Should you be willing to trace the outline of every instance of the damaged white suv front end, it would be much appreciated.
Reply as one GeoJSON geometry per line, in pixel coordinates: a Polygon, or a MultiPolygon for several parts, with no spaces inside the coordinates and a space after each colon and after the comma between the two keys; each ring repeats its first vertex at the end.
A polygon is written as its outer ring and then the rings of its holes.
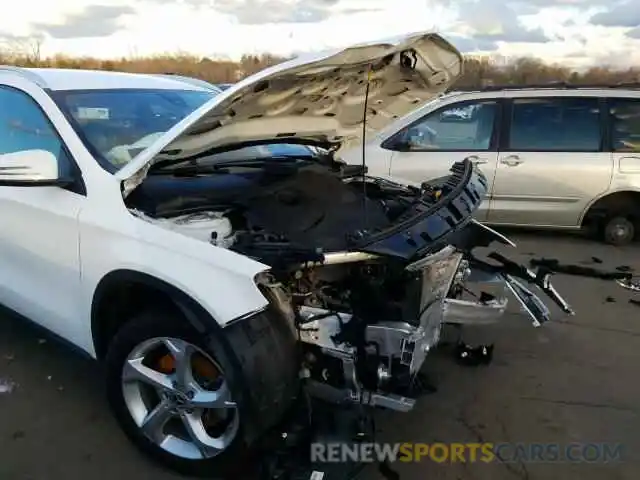
{"type": "MultiPolygon", "coordinates": [[[[109,401],[123,429],[138,446],[174,469],[189,473],[227,472],[264,433],[278,424],[307,394],[331,404],[366,405],[408,412],[415,404],[421,369],[441,340],[444,325],[498,321],[507,304],[500,295],[468,300],[464,295],[470,282],[500,281],[538,325],[549,320],[549,310],[527,285],[538,287],[568,314],[572,311],[552,287],[547,272],[532,272],[494,253],[485,261],[475,255],[475,248],[511,242],[471,218],[487,193],[487,180],[469,159],[451,158],[451,173],[439,183],[410,186],[367,175],[366,165],[346,165],[338,160],[340,151],[360,144],[370,135],[446,91],[462,74],[462,55],[438,34],[423,33],[301,57],[267,69],[232,86],[175,123],[180,114],[149,112],[144,128],[135,129],[131,112],[113,119],[100,91],[85,105],[78,104],[80,95],[65,93],[65,131],[77,131],[69,146],[86,145],[86,151],[109,166],[103,171],[92,158],[79,166],[90,196],[77,214],[82,290],[86,295],[91,321],[65,333],[86,350],[107,362],[109,401]],[[276,144],[298,144],[314,148],[293,154],[238,155],[238,151],[276,144]]],[[[154,91],[160,111],[171,111],[176,102],[187,108],[186,96],[154,91]]],[[[152,80],[135,77],[136,88],[152,80]]],[[[120,79],[115,77],[104,84],[113,87],[120,79]]]]}

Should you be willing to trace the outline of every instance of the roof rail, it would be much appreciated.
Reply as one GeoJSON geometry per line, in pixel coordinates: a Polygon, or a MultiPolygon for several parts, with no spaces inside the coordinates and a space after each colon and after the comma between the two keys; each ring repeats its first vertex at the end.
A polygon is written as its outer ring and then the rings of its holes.
{"type": "Polygon", "coordinates": [[[624,89],[640,89],[640,82],[622,82],[614,84],[573,84],[562,81],[537,84],[514,84],[492,85],[481,87],[454,87],[450,89],[451,92],[456,91],[475,91],[479,92],[490,91],[528,89],[613,89],[617,88],[624,89]]]}
{"type": "Polygon", "coordinates": [[[48,86],[44,79],[39,75],[33,71],[26,68],[8,65],[0,65],[0,73],[5,72],[9,72],[23,77],[31,81],[37,85],[42,88],[47,88],[48,86]]]}

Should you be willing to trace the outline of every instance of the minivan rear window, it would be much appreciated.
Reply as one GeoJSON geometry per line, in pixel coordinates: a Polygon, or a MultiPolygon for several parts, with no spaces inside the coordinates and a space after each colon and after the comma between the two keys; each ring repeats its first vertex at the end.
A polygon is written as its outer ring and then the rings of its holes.
{"type": "Polygon", "coordinates": [[[617,152],[640,152],[640,100],[626,99],[610,99],[610,106],[609,115],[611,127],[612,143],[613,150],[617,152]]]}
{"type": "Polygon", "coordinates": [[[586,152],[599,151],[601,144],[601,134],[599,102],[597,98],[562,98],[513,99],[513,103],[509,141],[509,148],[513,151],[551,151],[586,152]]]}

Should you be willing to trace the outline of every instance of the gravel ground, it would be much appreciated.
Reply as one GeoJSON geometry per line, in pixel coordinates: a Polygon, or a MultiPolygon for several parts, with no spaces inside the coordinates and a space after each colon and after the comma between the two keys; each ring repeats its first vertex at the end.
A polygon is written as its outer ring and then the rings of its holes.
{"type": "MultiPolygon", "coordinates": [[[[623,462],[614,464],[543,464],[539,463],[437,464],[429,461],[394,465],[403,480],[445,479],[449,480],[552,479],[633,479],[640,474],[640,383],[637,372],[640,361],[640,308],[628,302],[633,295],[609,281],[557,275],[554,283],[575,308],[577,316],[535,329],[514,308],[508,322],[490,330],[496,345],[493,364],[489,367],[467,368],[456,365],[445,355],[435,356],[426,369],[437,381],[439,392],[425,397],[410,414],[381,415],[379,440],[425,442],[548,442],[560,444],[613,442],[623,444],[623,462]]],[[[77,478],[108,479],[167,480],[181,478],[147,462],[123,437],[106,409],[99,370],[92,362],[76,356],[16,320],[2,318],[0,322],[0,480],[64,480],[77,478]]],[[[569,236],[511,233],[518,244],[518,258],[553,257],[565,263],[582,263],[596,256],[605,261],[596,267],[612,269],[625,264],[640,271],[639,247],[613,248],[569,236]]],[[[360,474],[362,479],[382,478],[372,466],[360,474]]],[[[554,308],[557,318],[563,314],[554,308]]]]}

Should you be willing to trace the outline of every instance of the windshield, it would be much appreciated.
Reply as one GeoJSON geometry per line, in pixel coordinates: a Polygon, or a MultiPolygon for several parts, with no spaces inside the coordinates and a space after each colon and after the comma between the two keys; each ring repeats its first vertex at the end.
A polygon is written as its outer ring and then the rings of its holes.
{"type": "Polygon", "coordinates": [[[177,123],[216,95],[217,91],[176,90],[156,89],[151,90],[114,89],[110,90],[91,90],[56,92],[54,99],[66,115],[87,147],[108,170],[117,171],[177,123]]]}
{"type": "Polygon", "coordinates": [[[267,159],[279,159],[288,157],[299,158],[308,158],[315,157],[323,153],[321,149],[315,147],[299,144],[275,143],[277,144],[269,144],[243,147],[235,150],[203,156],[194,161],[190,160],[172,162],[162,167],[162,170],[170,170],[179,169],[183,167],[201,166],[205,166],[230,162],[237,162],[267,159]]]}

